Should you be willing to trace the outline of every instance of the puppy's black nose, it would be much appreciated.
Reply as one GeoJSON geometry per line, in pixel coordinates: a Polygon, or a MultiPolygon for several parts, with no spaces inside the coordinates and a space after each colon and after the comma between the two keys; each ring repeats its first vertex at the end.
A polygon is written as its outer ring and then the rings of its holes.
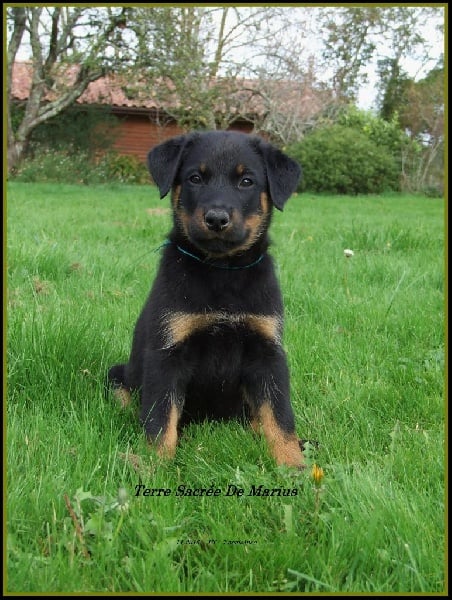
{"type": "Polygon", "coordinates": [[[223,209],[213,208],[207,211],[204,217],[205,222],[208,229],[215,231],[220,231],[224,229],[229,225],[230,221],[229,215],[227,211],[223,209]]]}

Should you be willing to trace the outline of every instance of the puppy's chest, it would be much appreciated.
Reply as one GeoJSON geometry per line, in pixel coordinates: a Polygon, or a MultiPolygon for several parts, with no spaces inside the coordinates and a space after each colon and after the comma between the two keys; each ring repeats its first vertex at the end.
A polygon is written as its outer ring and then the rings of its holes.
{"type": "Polygon", "coordinates": [[[229,336],[234,333],[240,336],[248,334],[255,335],[266,341],[277,345],[281,344],[282,326],[282,318],[278,315],[257,314],[250,312],[241,312],[213,311],[197,312],[169,311],[162,316],[160,328],[160,337],[163,349],[168,349],[182,344],[202,334],[211,338],[229,336]]]}

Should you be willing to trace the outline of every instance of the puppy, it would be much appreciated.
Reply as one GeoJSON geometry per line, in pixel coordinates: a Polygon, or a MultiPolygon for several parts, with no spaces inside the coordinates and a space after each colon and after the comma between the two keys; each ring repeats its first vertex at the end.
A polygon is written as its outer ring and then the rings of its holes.
{"type": "Polygon", "coordinates": [[[163,199],[171,190],[173,224],[151,292],[135,327],[129,363],[112,366],[107,377],[123,404],[127,404],[133,391],[138,392],[141,402],[140,418],[148,439],[163,457],[174,457],[180,427],[188,423],[211,419],[247,418],[255,432],[262,432],[277,464],[302,468],[304,460],[295,429],[294,415],[289,398],[289,372],[282,344],[283,322],[283,303],[272,260],[268,253],[268,233],[274,207],[280,210],[296,188],[302,171],[298,164],[274,147],[257,137],[237,132],[214,131],[177,136],[149,151],[148,167],[163,199]]]}

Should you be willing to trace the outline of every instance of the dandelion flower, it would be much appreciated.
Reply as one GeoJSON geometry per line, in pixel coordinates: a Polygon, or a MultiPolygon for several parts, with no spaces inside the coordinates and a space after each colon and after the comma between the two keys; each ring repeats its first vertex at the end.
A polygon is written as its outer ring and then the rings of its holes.
{"type": "Polygon", "coordinates": [[[354,254],[353,250],[349,249],[344,249],[344,254],[346,258],[352,257],[354,254]]]}
{"type": "Polygon", "coordinates": [[[324,476],[324,472],[322,468],[314,464],[312,468],[311,475],[316,485],[320,485],[321,482],[324,476]]]}

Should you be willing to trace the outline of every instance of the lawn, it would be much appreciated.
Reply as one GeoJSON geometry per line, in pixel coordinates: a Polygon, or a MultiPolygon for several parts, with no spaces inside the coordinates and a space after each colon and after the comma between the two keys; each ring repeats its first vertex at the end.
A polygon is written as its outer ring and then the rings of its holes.
{"type": "Polygon", "coordinates": [[[122,412],[104,391],[104,379],[108,366],[127,359],[133,326],[148,292],[171,221],[168,200],[161,200],[152,186],[84,186],[11,182],[7,188],[7,388],[5,457],[7,558],[5,592],[214,593],[313,593],[441,593],[445,592],[445,404],[444,201],[407,195],[338,197],[303,194],[291,198],[283,213],[274,213],[271,248],[285,299],[286,318],[284,340],[291,372],[292,399],[300,437],[320,442],[306,452],[309,468],[301,473],[275,466],[263,441],[237,423],[203,424],[185,429],[174,462],[160,462],[148,451],[133,407],[122,412]],[[323,469],[324,477],[313,478],[314,466],[323,469]]]}

